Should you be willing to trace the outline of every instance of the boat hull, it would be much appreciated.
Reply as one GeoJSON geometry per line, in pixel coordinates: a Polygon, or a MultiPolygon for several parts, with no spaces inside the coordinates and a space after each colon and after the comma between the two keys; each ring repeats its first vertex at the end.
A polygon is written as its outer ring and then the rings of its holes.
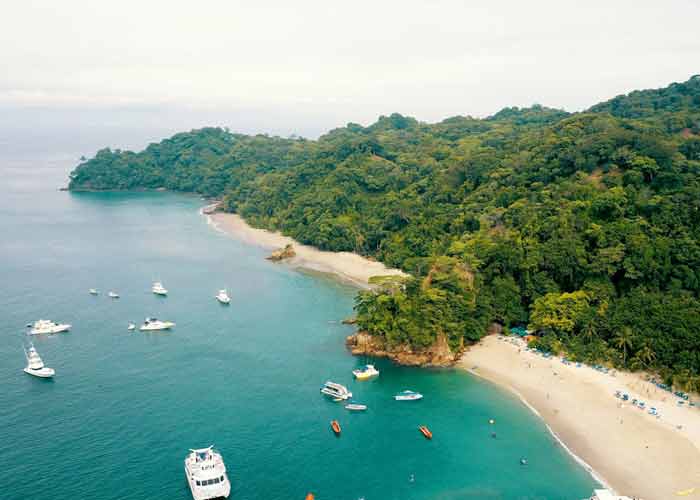
{"type": "Polygon", "coordinates": [[[60,325],[56,327],[48,329],[41,329],[39,330],[35,329],[31,329],[29,333],[32,335],[50,334],[54,334],[66,332],[70,331],[71,325],[60,325]]]}
{"type": "Polygon", "coordinates": [[[345,406],[346,409],[350,411],[364,411],[368,410],[366,405],[356,404],[349,404],[345,406]]]}
{"type": "Polygon", "coordinates": [[[51,368],[45,367],[41,369],[37,370],[33,370],[25,366],[24,372],[30,375],[40,378],[51,378],[55,375],[55,371],[51,368]]]}
{"type": "Polygon", "coordinates": [[[162,326],[152,327],[146,326],[142,326],[138,329],[141,331],[160,331],[169,330],[174,326],[175,326],[173,323],[172,325],[162,326]]]}
{"type": "Polygon", "coordinates": [[[422,395],[408,396],[402,396],[398,395],[394,397],[396,401],[417,401],[422,399],[423,397],[422,395]]]}

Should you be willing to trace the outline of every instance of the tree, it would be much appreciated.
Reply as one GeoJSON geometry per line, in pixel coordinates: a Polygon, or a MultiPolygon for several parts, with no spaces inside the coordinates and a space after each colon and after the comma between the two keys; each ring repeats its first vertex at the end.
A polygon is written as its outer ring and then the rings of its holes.
{"type": "Polygon", "coordinates": [[[614,345],[618,348],[622,350],[623,354],[623,365],[627,366],[626,365],[626,360],[628,352],[633,346],[633,339],[634,337],[632,329],[628,326],[624,326],[615,334],[614,341],[614,345]]]}

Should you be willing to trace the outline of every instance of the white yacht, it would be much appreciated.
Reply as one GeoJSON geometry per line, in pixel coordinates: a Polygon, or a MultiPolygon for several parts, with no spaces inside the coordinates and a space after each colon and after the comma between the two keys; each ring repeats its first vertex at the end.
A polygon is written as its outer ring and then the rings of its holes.
{"type": "Polygon", "coordinates": [[[152,292],[157,295],[165,296],[168,294],[168,290],[164,288],[164,287],[161,282],[154,282],[152,286],[152,292]]]}
{"type": "Polygon", "coordinates": [[[422,399],[424,396],[420,393],[408,390],[404,390],[394,396],[395,400],[400,401],[413,401],[422,399]]]}
{"type": "Polygon", "coordinates": [[[359,380],[365,380],[379,375],[379,372],[373,364],[366,364],[363,368],[354,370],[352,372],[355,377],[359,380]]]}
{"type": "Polygon", "coordinates": [[[211,447],[200,449],[191,449],[184,462],[185,474],[193,496],[194,500],[205,500],[221,498],[228,498],[230,494],[231,486],[221,454],[214,451],[212,445],[211,447]]]}
{"type": "Polygon", "coordinates": [[[134,323],[129,323],[128,328],[126,328],[130,331],[135,330],[135,326],[136,327],[134,323]]]}
{"type": "Polygon", "coordinates": [[[98,295],[99,293],[99,291],[97,289],[91,288],[90,287],[89,292],[92,295],[98,295]]]}
{"type": "Polygon", "coordinates": [[[33,335],[44,334],[52,334],[64,332],[70,330],[71,326],[70,324],[59,324],[52,322],[54,321],[40,319],[34,323],[29,332],[29,333],[33,335]]]}
{"type": "Polygon", "coordinates": [[[352,397],[352,393],[348,391],[346,387],[340,384],[329,381],[328,380],[320,390],[322,393],[331,397],[338,401],[350,399],[352,397]]]}
{"type": "Polygon", "coordinates": [[[55,374],[55,370],[45,366],[41,358],[33,345],[30,344],[29,348],[25,350],[25,356],[27,360],[27,365],[24,369],[25,373],[42,378],[52,378],[55,374]]]}
{"type": "Polygon", "coordinates": [[[229,304],[230,302],[230,298],[228,294],[226,289],[221,289],[223,290],[219,290],[219,291],[215,298],[221,303],[224,304],[229,304]]]}
{"type": "Polygon", "coordinates": [[[142,331],[148,331],[167,330],[175,326],[175,323],[167,321],[162,321],[155,318],[146,318],[146,319],[139,329],[142,331]]]}
{"type": "Polygon", "coordinates": [[[110,291],[108,294],[109,297],[112,298],[116,299],[120,298],[119,294],[113,291],[110,291]]]}

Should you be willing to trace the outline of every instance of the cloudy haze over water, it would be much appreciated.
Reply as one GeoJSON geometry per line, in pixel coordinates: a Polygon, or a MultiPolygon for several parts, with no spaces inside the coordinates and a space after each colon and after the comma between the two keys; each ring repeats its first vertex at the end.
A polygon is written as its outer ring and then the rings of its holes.
{"type": "Polygon", "coordinates": [[[207,125],[227,126],[236,131],[313,137],[351,121],[369,125],[380,115],[397,111],[431,123],[456,114],[486,116],[510,105],[527,106],[536,103],[575,111],[632,89],[660,87],[700,72],[699,1],[485,1],[297,1],[273,2],[205,1],[189,2],[125,0],[111,2],[74,0],[67,2],[43,1],[5,2],[0,19],[0,129],[45,134],[75,126],[127,130],[135,137],[139,130],[149,130],[150,137],[207,125]]]}

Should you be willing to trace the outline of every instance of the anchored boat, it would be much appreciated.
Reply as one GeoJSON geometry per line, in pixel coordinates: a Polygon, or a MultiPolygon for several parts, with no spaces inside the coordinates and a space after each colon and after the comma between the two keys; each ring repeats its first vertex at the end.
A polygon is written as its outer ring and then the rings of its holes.
{"type": "Polygon", "coordinates": [[[218,294],[214,297],[222,304],[228,305],[230,302],[230,298],[228,294],[226,289],[221,289],[223,290],[219,290],[218,294]]]}
{"type": "Polygon", "coordinates": [[[33,324],[29,333],[33,335],[44,334],[52,334],[64,332],[70,330],[71,326],[70,324],[59,324],[52,322],[54,321],[40,319],[33,324]]]}
{"type": "Polygon", "coordinates": [[[164,287],[161,282],[154,282],[152,286],[152,292],[157,295],[164,296],[168,295],[168,290],[164,288],[164,287]]]}
{"type": "Polygon", "coordinates": [[[168,330],[176,325],[175,323],[167,321],[162,321],[155,318],[147,318],[143,324],[139,329],[142,331],[149,331],[168,330]]]}
{"type": "Polygon", "coordinates": [[[331,427],[334,433],[338,436],[341,434],[341,430],[339,422],[336,420],[332,420],[330,424],[331,424],[331,427]]]}
{"type": "Polygon", "coordinates": [[[346,387],[340,384],[329,381],[328,380],[320,390],[324,394],[333,398],[338,401],[348,400],[352,397],[352,393],[348,391],[346,387]]]}
{"type": "Polygon", "coordinates": [[[213,445],[207,448],[199,449],[190,449],[190,453],[186,458],[184,462],[185,474],[193,496],[194,500],[206,500],[220,498],[229,498],[231,487],[227,474],[226,467],[223,461],[221,454],[213,450],[213,445]]]}
{"type": "Polygon", "coordinates": [[[356,379],[361,380],[365,380],[379,375],[379,371],[375,367],[373,364],[366,364],[363,368],[354,370],[352,372],[356,379]]]}
{"type": "Polygon", "coordinates": [[[52,378],[55,374],[54,369],[45,366],[40,356],[32,344],[30,344],[29,348],[25,350],[25,356],[27,360],[27,365],[24,369],[25,373],[42,378],[52,378]]]}
{"type": "Polygon", "coordinates": [[[345,406],[345,410],[346,409],[350,411],[363,411],[367,410],[367,406],[363,404],[354,403],[350,403],[345,406]]]}
{"type": "Polygon", "coordinates": [[[399,393],[394,396],[395,400],[400,401],[413,401],[422,399],[423,395],[420,393],[408,390],[406,390],[399,393]]]}

